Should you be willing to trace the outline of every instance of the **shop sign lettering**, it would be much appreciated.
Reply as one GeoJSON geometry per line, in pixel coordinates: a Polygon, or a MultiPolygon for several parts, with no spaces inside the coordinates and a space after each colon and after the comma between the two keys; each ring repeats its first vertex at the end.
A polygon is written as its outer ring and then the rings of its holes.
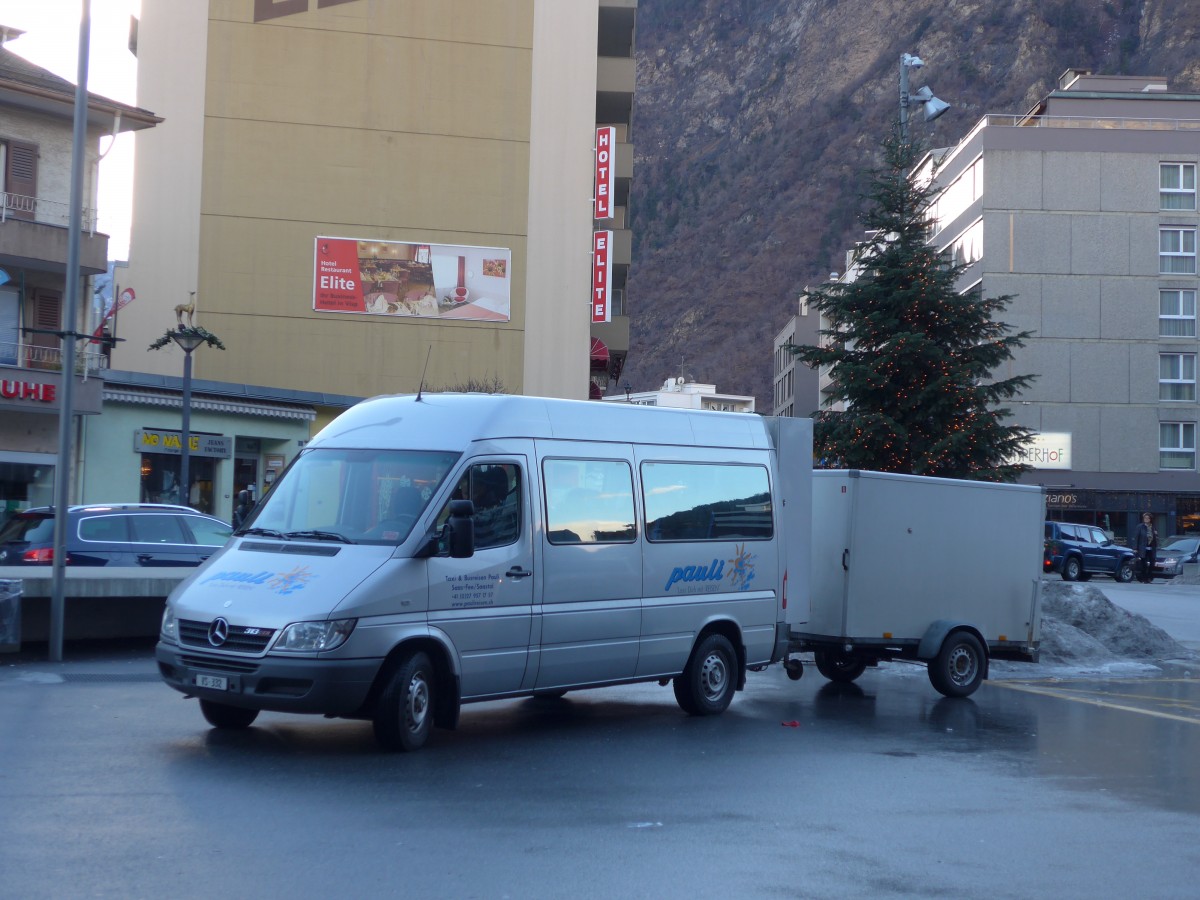
{"type": "MultiPolygon", "coordinates": [[[[134,451],[140,453],[158,453],[174,455],[180,455],[182,443],[180,432],[137,429],[134,436],[134,451]]],[[[189,434],[189,455],[225,459],[232,458],[233,438],[219,435],[197,434],[189,434]]]]}
{"type": "Polygon", "coordinates": [[[56,401],[57,393],[57,385],[53,384],[36,382],[23,382],[15,380],[0,380],[0,398],[8,400],[27,400],[46,403],[52,403],[56,401]]]}

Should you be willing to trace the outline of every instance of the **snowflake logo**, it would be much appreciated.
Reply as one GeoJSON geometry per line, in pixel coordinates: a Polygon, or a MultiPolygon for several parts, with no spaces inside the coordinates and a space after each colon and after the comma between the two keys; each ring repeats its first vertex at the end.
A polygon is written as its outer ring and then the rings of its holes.
{"type": "Polygon", "coordinates": [[[304,588],[314,576],[305,566],[300,566],[288,572],[278,573],[274,578],[267,582],[268,587],[283,595],[289,594],[304,588]]]}
{"type": "Polygon", "coordinates": [[[745,544],[736,545],[736,554],[734,558],[727,561],[731,567],[729,574],[732,588],[738,590],[747,590],[755,576],[754,571],[754,565],[755,554],[748,552],[745,544]]]}

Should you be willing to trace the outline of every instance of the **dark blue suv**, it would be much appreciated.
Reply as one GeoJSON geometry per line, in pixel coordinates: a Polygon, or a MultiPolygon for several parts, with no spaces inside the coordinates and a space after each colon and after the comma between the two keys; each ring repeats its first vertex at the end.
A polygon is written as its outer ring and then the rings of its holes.
{"type": "MultiPolygon", "coordinates": [[[[156,504],[92,504],[68,508],[66,542],[67,566],[196,567],[225,544],[233,531],[227,523],[184,506],[156,504]]],[[[0,566],[47,566],[53,563],[54,508],[40,507],[18,512],[0,527],[0,566]]]]}
{"type": "Polygon", "coordinates": [[[1046,521],[1043,567],[1045,572],[1059,572],[1064,581],[1088,581],[1094,573],[1107,575],[1122,583],[1132,582],[1135,572],[1135,553],[1130,548],[1116,544],[1109,539],[1103,530],[1096,526],[1073,523],[1046,521]]]}

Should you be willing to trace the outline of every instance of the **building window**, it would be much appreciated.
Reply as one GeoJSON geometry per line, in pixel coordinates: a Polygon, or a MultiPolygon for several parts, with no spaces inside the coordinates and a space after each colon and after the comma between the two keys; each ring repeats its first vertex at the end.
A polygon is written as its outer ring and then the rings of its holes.
{"type": "Polygon", "coordinates": [[[1160,469],[1185,470],[1194,470],[1196,466],[1196,424],[1163,422],[1160,426],[1160,469]]]}
{"type": "Polygon", "coordinates": [[[1171,401],[1187,401],[1194,402],[1196,398],[1196,354],[1160,354],[1160,400],[1171,401]]]}
{"type": "Polygon", "coordinates": [[[1196,274],[1196,228],[1185,228],[1172,227],[1160,229],[1160,274],[1196,274]]]}
{"type": "Polygon", "coordinates": [[[1164,210],[1196,210],[1196,165],[1192,163],[1161,163],[1160,168],[1160,207],[1164,210]]]}
{"type": "Polygon", "coordinates": [[[1196,290],[1160,290],[1160,337],[1196,337],[1196,290]]]}

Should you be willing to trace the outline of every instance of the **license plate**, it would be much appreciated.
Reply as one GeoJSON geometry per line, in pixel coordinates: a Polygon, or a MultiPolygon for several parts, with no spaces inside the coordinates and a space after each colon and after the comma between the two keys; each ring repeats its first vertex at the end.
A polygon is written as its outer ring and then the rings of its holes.
{"type": "Polygon", "coordinates": [[[195,683],[197,687],[223,691],[229,689],[229,678],[221,676],[202,674],[195,675],[195,683]]]}

